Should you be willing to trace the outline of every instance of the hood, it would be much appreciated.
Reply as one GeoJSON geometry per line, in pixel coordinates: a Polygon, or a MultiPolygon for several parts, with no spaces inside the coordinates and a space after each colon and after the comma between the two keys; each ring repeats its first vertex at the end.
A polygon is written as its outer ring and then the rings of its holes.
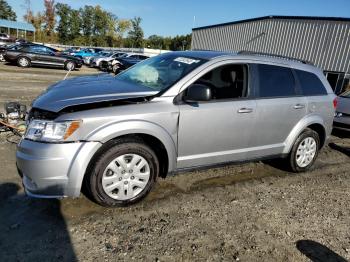
{"type": "Polygon", "coordinates": [[[125,82],[124,82],[108,74],[102,74],[96,75],[78,77],[62,81],[55,84],[50,87],[43,93],[33,101],[32,106],[33,107],[53,112],[58,112],[67,107],[86,104],[90,104],[100,102],[114,101],[124,99],[150,96],[158,93],[159,92],[144,86],[125,82]]]}
{"type": "Polygon", "coordinates": [[[345,113],[346,114],[350,114],[350,97],[338,97],[337,112],[345,113]]]}

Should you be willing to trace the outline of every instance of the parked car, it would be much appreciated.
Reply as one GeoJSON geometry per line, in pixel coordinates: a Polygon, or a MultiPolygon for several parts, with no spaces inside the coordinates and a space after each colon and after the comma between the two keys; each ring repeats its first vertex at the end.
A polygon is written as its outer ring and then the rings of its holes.
{"type": "Polygon", "coordinates": [[[128,53],[112,60],[106,61],[102,61],[100,67],[101,70],[109,72],[114,72],[112,73],[117,74],[122,71],[144,60],[149,58],[148,56],[140,54],[128,53]]]}
{"type": "Polygon", "coordinates": [[[110,55],[110,52],[106,51],[101,51],[99,52],[93,56],[86,56],[83,58],[84,64],[90,66],[91,64],[92,59],[96,57],[102,57],[110,55]]]}
{"type": "Polygon", "coordinates": [[[102,51],[100,52],[99,52],[95,55],[94,56],[86,57],[84,59],[84,63],[87,65],[92,66],[92,63],[94,59],[103,57],[107,57],[111,55],[113,53],[109,51],[102,51]],[[86,60],[86,64],[85,62],[86,60]]]}
{"type": "Polygon", "coordinates": [[[69,54],[78,58],[83,59],[85,57],[89,57],[98,55],[99,52],[103,51],[103,49],[97,48],[83,48],[85,49],[81,49],[74,52],[72,52],[69,54]]]}
{"type": "Polygon", "coordinates": [[[5,60],[11,63],[17,64],[20,67],[29,67],[33,65],[38,66],[56,67],[60,67],[69,70],[73,70],[82,66],[82,60],[72,56],[62,54],[53,48],[42,45],[34,44],[16,44],[6,49],[4,56],[5,60]]]}
{"type": "Polygon", "coordinates": [[[10,36],[9,35],[4,33],[0,33],[0,40],[10,40],[10,36]]]}
{"type": "Polygon", "coordinates": [[[348,91],[339,96],[338,100],[337,101],[337,106],[334,120],[333,125],[334,129],[338,130],[349,131],[350,133],[350,90],[348,90],[348,91]]]}
{"type": "Polygon", "coordinates": [[[100,68],[102,60],[103,61],[108,62],[118,58],[124,55],[126,53],[122,52],[113,52],[115,53],[110,53],[106,54],[103,56],[96,56],[91,59],[91,65],[92,67],[96,67],[100,68]]]}
{"type": "Polygon", "coordinates": [[[7,46],[5,45],[0,45],[0,62],[5,62],[6,61],[4,57],[5,52],[7,48],[7,46]]]}
{"type": "Polygon", "coordinates": [[[83,185],[97,203],[107,206],[117,206],[135,203],[147,195],[158,177],[166,177],[167,174],[232,162],[282,157],[293,172],[303,172],[312,167],[320,150],[326,142],[331,132],[335,109],[334,102],[336,97],[322,71],[314,66],[295,61],[256,55],[242,55],[205,51],[187,51],[166,53],[146,60],[115,76],[107,75],[87,76],[66,80],[56,84],[34,100],[28,118],[29,124],[26,133],[17,147],[17,166],[27,194],[36,197],[79,197],[83,185]]]}

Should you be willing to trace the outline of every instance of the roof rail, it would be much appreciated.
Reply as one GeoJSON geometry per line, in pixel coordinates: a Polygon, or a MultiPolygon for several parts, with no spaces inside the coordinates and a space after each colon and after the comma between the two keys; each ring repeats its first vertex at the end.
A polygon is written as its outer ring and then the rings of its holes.
{"type": "Polygon", "coordinates": [[[249,51],[241,50],[243,51],[238,51],[237,54],[244,55],[254,55],[270,57],[274,57],[283,59],[296,61],[301,63],[306,64],[315,65],[311,62],[306,60],[303,60],[291,57],[280,55],[268,53],[260,52],[249,51]]]}

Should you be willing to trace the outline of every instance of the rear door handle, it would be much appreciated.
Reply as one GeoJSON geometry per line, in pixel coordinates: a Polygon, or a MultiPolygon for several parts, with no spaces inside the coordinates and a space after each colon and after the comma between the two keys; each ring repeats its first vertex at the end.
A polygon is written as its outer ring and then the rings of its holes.
{"type": "Polygon", "coordinates": [[[305,105],[301,104],[296,104],[294,107],[294,109],[301,109],[305,108],[305,105]]]}
{"type": "Polygon", "coordinates": [[[251,108],[242,108],[238,110],[238,113],[252,113],[253,111],[253,109],[251,108]]]}

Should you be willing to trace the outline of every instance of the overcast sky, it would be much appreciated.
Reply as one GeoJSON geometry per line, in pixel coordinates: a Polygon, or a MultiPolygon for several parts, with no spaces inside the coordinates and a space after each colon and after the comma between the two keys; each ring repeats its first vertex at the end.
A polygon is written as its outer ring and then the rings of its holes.
{"type": "MultiPolygon", "coordinates": [[[[66,3],[75,8],[79,8],[85,5],[99,5],[121,18],[131,18],[137,16],[143,17],[142,25],[146,37],[153,34],[165,36],[174,36],[178,34],[190,34],[192,26],[196,27],[256,17],[270,15],[316,16],[350,17],[350,0],[206,0],[144,0],[82,0],[78,1],[74,0],[56,0],[56,2],[66,3]]],[[[17,14],[19,21],[23,20],[24,8],[23,9],[24,0],[6,0],[13,7],[17,14]]],[[[44,9],[43,0],[32,0],[32,9],[35,11],[40,11],[44,9]]]]}

